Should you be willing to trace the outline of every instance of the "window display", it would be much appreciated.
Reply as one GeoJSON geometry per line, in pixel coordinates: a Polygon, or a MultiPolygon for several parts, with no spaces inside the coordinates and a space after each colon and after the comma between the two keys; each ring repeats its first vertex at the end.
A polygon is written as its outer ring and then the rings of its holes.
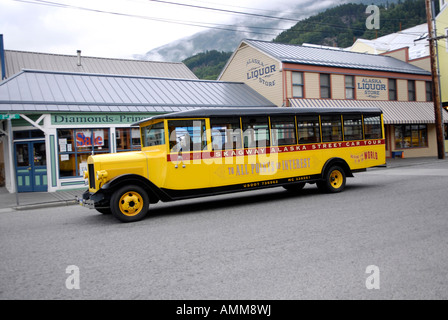
{"type": "Polygon", "coordinates": [[[58,136],[59,176],[62,177],[68,177],[83,176],[83,171],[87,171],[87,159],[89,155],[101,153],[110,153],[109,140],[109,129],[104,129],[57,129],[58,136]]]}

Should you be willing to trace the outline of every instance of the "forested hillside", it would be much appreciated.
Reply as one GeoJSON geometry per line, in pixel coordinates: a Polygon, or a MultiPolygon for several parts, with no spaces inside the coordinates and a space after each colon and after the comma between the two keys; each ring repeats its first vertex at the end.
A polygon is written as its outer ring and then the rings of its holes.
{"type": "Polygon", "coordinates": [[[272,41],[277,42],[295,44],[309,43],[328,46],[339,47],[348,47],[352,45],[357,38],[371,39],[392,33],[418,25],[426,22],[425,0],[407,0],[400,1],[396,4],[393,3],[386,5],[379,6],[380,10],[380,30],[368,30],[365,25],[368,14],[365,13],[366,9],[366,5],[360,4],[347,4],[338,6],[304,20],[298,23],[288,30],[283,32],[272,41]]]}
{"type": "MultiPolygon", "coordinates": [[[[365,4],[347,4],[338,6],[303,20],[298,23],[290,29],[279,34],[273,41],[283,43],[296,44],[309,43],[313,44],[337,47],[348,47],[352,45],[357,38],[372,39],[418,25],[426,22],[425,0],[400,0],[397,2],[379,6],[380,10],[380,30],[368,30],[365,25],[367,16],[365,4]]],[[[216,80],[232,53],[220,52],[213,50],[192,56],[183,61],[200,79],[207,79],[216,80]]]]}
{"type": "Polygon", "coordinates": [[[227,61],[230,57],[232,53],[230,52],[218,52],[217,50],[213,50],[197,54],[184,60],[183,63],[193,71],[198,78],[206,80],[216,80],[219,75],[224,67],[227,61]]]}

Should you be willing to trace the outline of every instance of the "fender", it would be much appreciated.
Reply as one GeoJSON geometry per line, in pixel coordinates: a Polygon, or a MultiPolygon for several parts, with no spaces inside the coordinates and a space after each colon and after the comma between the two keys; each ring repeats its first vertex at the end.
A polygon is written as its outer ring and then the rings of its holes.
{"type": "Polygon", "coordinates": [[[333,165],[339,165],[344,171],[346,176],[349,177],[353,177],[353,174],[349,166],[345,160],[341,158],[330,158],[324,165],[322,171],[322,176],[326,171],[326,170],[332,166],[333,165]]]}
{"type": "Polygon", "coordinates": [[[157,201],[156,202],[160,200],[165,202],[174,200],[167,195],[164,191],[159,188],[149,180],[139,175],[133,174],[125,174],[123,175],[117,176],[112,179],[102,186],[99,191],[103,190],[104,193],[111,193],[117,188],[123,185],[128,184],[136,183],[141,186],[148,191],[149,195],[155,197],[157,201]]]}

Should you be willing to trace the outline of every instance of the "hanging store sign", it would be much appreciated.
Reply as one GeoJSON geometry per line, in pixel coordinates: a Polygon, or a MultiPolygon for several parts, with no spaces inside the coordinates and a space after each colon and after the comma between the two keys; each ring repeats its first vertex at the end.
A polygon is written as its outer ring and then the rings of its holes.
{"type": "Polygon", "coordinates": [[[6,120],[19,119],[20,117],[20,115],[18,114],[0,114],[0,120],[6,120]]]}
{"type": "Polygon", "coordinates": [[[148,118],[156,114],[149,114],[142,113],[134,114],[130,113],[122,114],[82,114],[70,113],[68,114],[52,114],[51,121],[53,125],[79,125],[102,124],[131,124],[148,118]]]}

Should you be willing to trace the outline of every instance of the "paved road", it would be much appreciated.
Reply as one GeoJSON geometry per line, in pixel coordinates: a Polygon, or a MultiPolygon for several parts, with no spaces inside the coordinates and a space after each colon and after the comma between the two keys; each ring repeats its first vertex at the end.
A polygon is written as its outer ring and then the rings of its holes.
{"type": "Polygon", "coordinates": [[[152,207],[152,216],[137,223],[127,224],[119,223],[115,219],[78,206],[5,213],[0,213],[0,299],[448,299],[448,293],[448,169],[445,162],[401,168],[374,169],[348,180],[347,188],[343,193],[334,195],[319,194],[314,186],[306,186],[301,195],[292,195],[280,188],[171,203],[160,203],[152,207]],[[68,290],[65,282],[75,286],[76,271],[66,268],[72,264],[79,268],[79,289],[68,290]],[[379,285],[379,289],[367,289],[366,283],[379,285]],[[378,268],[366,270],[370,265],[378,268]]]}

